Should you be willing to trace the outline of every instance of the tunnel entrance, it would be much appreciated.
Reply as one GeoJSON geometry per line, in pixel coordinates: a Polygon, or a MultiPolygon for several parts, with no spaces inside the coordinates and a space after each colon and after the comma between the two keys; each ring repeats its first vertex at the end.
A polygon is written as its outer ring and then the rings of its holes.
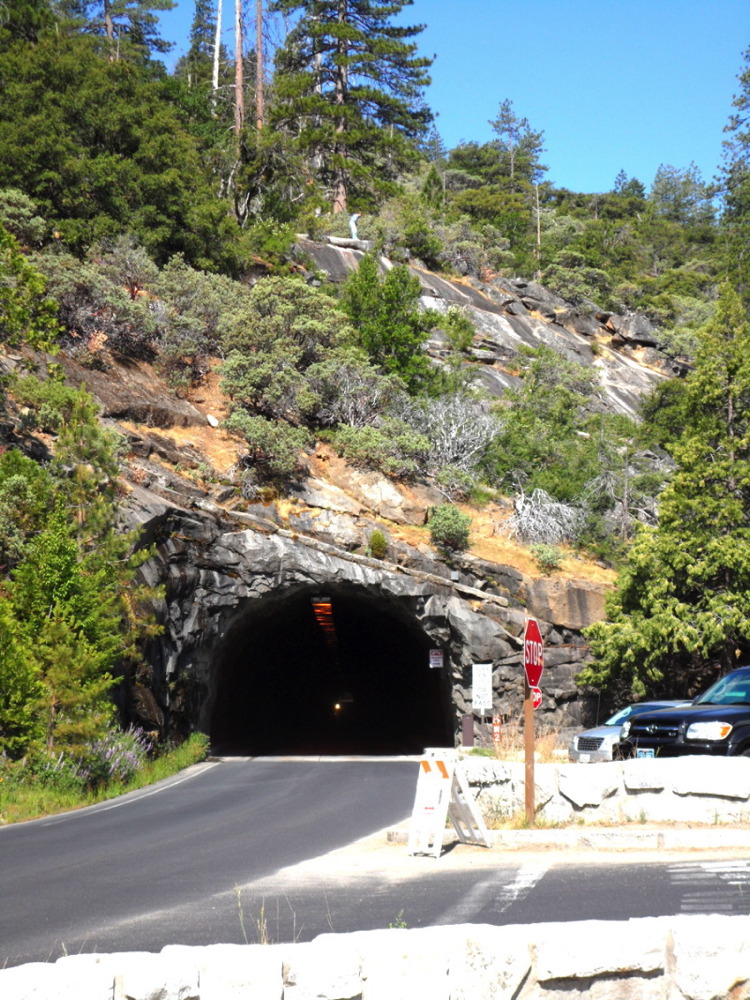
{"type": "Polygon", "coordinates": [[[231,629],[218,652],[215,668],[215,695],[211,726],[213,752],[228,754],[265,755],[294,754],[418,754],[427,746],[453,746],[450,689],[447,670],[429,668],[429,649],[435,645],[396,599],[380,598],[348,586],[344,589],[315,590],[308,588],[258,600],[243,620],[231,629]]]}

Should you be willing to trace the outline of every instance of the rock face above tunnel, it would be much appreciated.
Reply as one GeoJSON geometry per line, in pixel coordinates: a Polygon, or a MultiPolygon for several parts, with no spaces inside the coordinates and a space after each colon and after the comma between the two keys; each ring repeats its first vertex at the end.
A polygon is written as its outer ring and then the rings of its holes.
{"type": "MultiPolygon", "coordinates": [[[[469,313],[477,332],[470,353],[471,363],[482,385],[493,395],[499,396],[519,382],[511,372],[521,347],[547,346],[576,362],[596,369],[602,385],[604,403],[612,412],[637,417],[639,399],[657,383],[678,373],[671,361],[657,351],[658,333],[644,316],[634,313],[621,316],[591,308],[584,313],[537,283],[498,277],[486,282],[447,278],[413,265],[411,271],[421,280],[423,305],[443,312],[452,306],[460,306],[469,313]],[[650,349],[646,363],[638,354],[646,348],[650,349]]],[[[299,240],[300,249],[333,281],[341,282],[356,268],[364,253],[351,241],[339,241],[351,245],[341,246],[304,239],[299,240]]],[[[439,362],[447,352],[447,345],[435,339],[426,345],[428,353],[439,362]]],[[[385,270],[392,265],[384,257],[381,267],[385,270]]]]}

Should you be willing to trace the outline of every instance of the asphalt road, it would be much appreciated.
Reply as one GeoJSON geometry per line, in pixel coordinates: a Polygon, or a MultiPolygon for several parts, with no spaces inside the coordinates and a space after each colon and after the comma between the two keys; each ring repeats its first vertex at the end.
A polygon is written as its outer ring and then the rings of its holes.
{"type": "Polygon", "coordinates": [[[404,819],[412,809],[418,766],[414,761],[297,762],[257,761],[207,764],[163,784],[90,809],[0,829],[0,967],[88,951],[157,950],[166,943],[208,943],[219,940],[242,940],[243,911],[240,887],[285,867],[323,854],[404,819]]]}
{"type": "Polygon", "coordinates": [[[600,855],[595,861],[548,849],[518,854],[460,844],[439,858],[408,855],[404,844],[389,844],[376,832],[405,822],[412,809],[418,769],[415,761],[249,761],[205,765],[153,788],[92,809],[0,829],[0,966],[51,960],[65,953],[158,950],[167,944],[309,940],[321,933],[470,922],[500,924],[627,918],[685,913],[750,913],[750,861],[740,858],[666,857],[656,860],[600,855]]]}

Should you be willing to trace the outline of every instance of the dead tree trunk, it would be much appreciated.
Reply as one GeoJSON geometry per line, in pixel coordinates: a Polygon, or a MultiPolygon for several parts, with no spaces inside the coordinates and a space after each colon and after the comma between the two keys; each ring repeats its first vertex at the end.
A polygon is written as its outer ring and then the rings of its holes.
{"type": "MultiPolygon", "coordinates": [[[[332,196],[332,210],[334,214],[347,211],[347,177],[343,162],[347,150],[343,139],[346,127],[345,108],[348,86],[348,69],[346,63],[348,49],[345,39],[339,38],[337,44],[338,57],[335,76],[335,99],[337,114],[335,130],[336,138],[334,145],[334,178],[332,196]]],[[[347,0],[339,0],[338,9],[338,22],[345,23],[347,16],[347,0]]]]}
{"type": "Polygon", "coordinates": [[[235,134],[236,146],[239,151],[240,138],[245,116],[244,97],[244,53],[242,11],[242,0],[235,0],[235,134]]]}
{"type": "Polygon", "coordinates": [[[265,116],[264,89],[263,31],[263,0],[257,0],[256,9],[256,126],[259,132],[263,128],[265,116]]]}

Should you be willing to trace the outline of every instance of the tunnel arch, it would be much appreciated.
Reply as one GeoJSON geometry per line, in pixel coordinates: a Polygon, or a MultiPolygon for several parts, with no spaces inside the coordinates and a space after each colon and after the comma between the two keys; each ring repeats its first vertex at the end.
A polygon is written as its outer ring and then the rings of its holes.
{"type": "Polygon", "coordinates": [[[216,644],[204,722],[216,753],[257,755],[306,754],[419,754],[427,746],[453,746],[454,730],[449,671],[429,668],[429,650],[437,645],[417,619],[414,598],[395,597],[350,584],[311,585],[292,585],[246,603],[216,644]]]}

